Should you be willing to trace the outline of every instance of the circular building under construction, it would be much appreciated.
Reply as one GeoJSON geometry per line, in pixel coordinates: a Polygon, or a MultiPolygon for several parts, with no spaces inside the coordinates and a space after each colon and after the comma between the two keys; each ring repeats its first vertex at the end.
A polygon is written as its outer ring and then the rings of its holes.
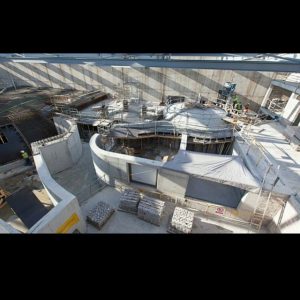
{"type": "Polygon", "coordinates": [[[78,58],[49,56],[44,57],[48,64],[43,65],[33,57],[31,63],[6,64],[7,55],[0,56],[0,102],[5,104],[0,116],[9,120],[0,127],[0,185],[1,189],[0,232],[57,233],[85,232],[92,233],[174,233],[235,232],[300,232],[299,221],[294,218],[300,214],[298,181],[300,173],[296,165],[300,165],[299,148],[299,79],[294,70],[297,58],[290,64],[269,65],[267,60],[255,65],[255,58],[247,59],[248,55],[222,60],[216,55],[213,69],[208,69],[207,64],[211,59],[201,55],[183,60],[174,56],[167,58],[144,55],[127,58],[118,53],[109,58],[91,55],[83,58],[90,64],[84,65],[78,58]],[[23,148],[35,164],[26,167],[18,154],[23,148]],[[284,67],[289,71],[282,82],[280,69],[284,67]],[[35,186],[44,194],[37,197],[35,186]],[[22,191],[14,188],[22,182],[22,191]],[[14,184],[12,178],[22,178],[14,184]]]}

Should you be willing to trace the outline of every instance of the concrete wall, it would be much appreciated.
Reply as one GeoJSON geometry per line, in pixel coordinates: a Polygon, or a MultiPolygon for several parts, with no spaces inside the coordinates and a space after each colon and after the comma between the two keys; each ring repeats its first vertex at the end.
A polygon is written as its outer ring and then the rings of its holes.
{"type": "Polygon", "coordinates": [[[46,163],[51,174],[52,175],[71,167],[73,164],[67,144],[67,140],[62,140],[50,145],[48,145],[40,150],[46,163]]]}
{"type": "Polygon", "coordinates": [[[281,222],[279,227],[277,227],[278,222],[281,212],[281,211],[278,212],[270,223],[269,228],[271,232],[286,233],[300,233],[300,205],[299,201],[296,200],[294,196],[291,196],[287,203],[283,213],[281,222]]]}
{"type": "Polygon", "coordinates": [[[60,227],[63,227],[61,232],[72,232],[76,229],[82,233],[86,232],[86,223],[82,215],[80,207],[77,198],[72,194],[66,190],[61,186],[53,179],[45,161],[41,153],[33,156],[37,171],[40,179],[48,195],[55,207],[46,215],[33,226],[28,232],[31,233],[56,233],[60,227]]]}
{"type": "Polygon", "coordinates": [[[46,215],[41,219],[32,227],[30,229],[27,233],[71,233],[77,230],[82,233],[86,233],[86,223],[83,216],[77,200],[75,196],[73,196],[72,199],[67,199],[62,201],[56,206],[46,215]]]}
{"type": "Polygon", "coordinates": [[[287,105],[286,105],[282,114],[282,117],[291,123],[294,122],[298,115],[300,111],[300,100],[298,99],[297,98],[298,95],[294,93],[292,93],[288,101],[287,105]]]}
{"type": "Polygon", "coordinates": [[[189,175],[172,171],[168,170],[165,170],[161,169],[158,174],[157,185],[157,190],[158,190],[166,194],[173,196],[184,197],[186,192],[187,184],[188,186],[189,175]]]}
{"type": "Polygon", "coordinates": [[[17,87],[22,85],[40,87],[67,88],[72,88],[80,90],[90,90],[101,89],[106,92],[114,94],[117,86],[122,87],[124,82],[137,82],[143,98],[151,101],[160,102],[162,98],[167,95],[181,95],[194,98],[200,93],[203,98],[216,98],[219,89],[221,89],[226,81],[232,81],[237,83],[236,92],[240,95],[243,102],[249,102],[252,109],[258,108],[262,101],[272,79],[276,78],[276,73],[270,72],[237,71],[225,70],[209,70],[187,69],[163,68],[132,68],[110,67],[101,67],[89,65],[46,64],[18,63],[9,62],[0,64],[0,88],[16,85],[17,87]]]}
{"type": "Polygon", "coordinates": [[[138,157],[131,156],[123,154],[117,153],[112,152],[101,149],[97,144],[97,139],[99,136],[99,134],[94,134],[91,138],[89,143],[93,160],[93,162],[97,176],[108,184],[113,186],[115,184],[115,180],[119,180],[129,182],[129,175],[128,164],[143,165],[149,166],[154,168],[158,168],[162,166],[162,163],[160,162],[138,157]]]}
{"type": "MultiPolygon", "coordinates": [[[[46,141],[33,143],[32,147],[34,151],[33,159],[40,179],[48,195],[55,207],[41,219],[31,228],[29,229],[28,233],[71,233],[76,230],[83,233],[86,232],[86,223],[81,211],[77,198],[61,186],[53,179],[51,175],[70,166],[77,162],[82,152],[82,145],[79,136],[77,126],[69,120],[64,120],[57,118],[54,120],[60,124],[62,132],[66,133],[63,139],[52,140],[47,145],[46,141]]],[[[0,232],[11,232],[13,229],[5,222],[0,219],[0,232]]]]}
{"type": "Polygon", "coordinates": [[[46,142],[44,146],[40,147],[40,151],[51,174],[53,175],[66,169],[69,168],[78,161],[82,153],[82,145],[79,134],[77,126],[73,121],[64,119],[59,117],[54,117],[54,121],[56,126],[59,133],[66,133],[66,135],[60,138],[50,142],[46,142]]]}
{"type": "Polygon", "coordinates": [[[12,226],[1,219],[0,220],[0,234],[5,233],[20,233],[19,231],[12,227],[12,226]]]}
{"type": "Polygon", "coordinates": [[[74,196],[57,183],[52,177],[48,167],[46,163],[41,154],[38,154],[33,156],[36,168],[40,179],[43,185],[47,192],[49,197],[54,205],[56,205],[60,202],[64,200],[70,200],[74,198],[74,196]]]}

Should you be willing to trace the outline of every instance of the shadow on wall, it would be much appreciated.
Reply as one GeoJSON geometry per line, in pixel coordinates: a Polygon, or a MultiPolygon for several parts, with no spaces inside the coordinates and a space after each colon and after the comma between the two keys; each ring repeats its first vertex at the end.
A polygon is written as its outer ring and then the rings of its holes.
{"type": "MultiPolygon", "coordinates": [[[[212,91],[206,93],[210,96],[217,97],[218,91],[223,88],[223,83],[218,82],[192,69],[170,69],[167,71],[178,73],[181,77],[182,83],[176,81],[163,73],[152,68],[131,68],[136,72],[142,75],[139,79],[135,76],[129,76],[128,72],[120,69],[109,67],[105,68],[89,67],[78,65],[60,65],[64,67],[62,68],[52,64],[42,65],[41,64],[17,63],[13,65],[9,63],[2,63],[0,68],[4,73],[8,73],[6,77],[13,79],[18,87],[21,85],[28,85],[45,87],[46,86],[64,88],[76,88],[82,90],[95,90],[95,85],[90,82],[99,83],[98,87],[107,88],[113,91],[116,87],[116,83],[127,81],[138,82],[140,90],[144,93],[155,99],[159,102],[165,97],[164,93],[173,92],[192,98],[196,99],[199,93],[201,94],[202,87],[212,91]],[[192,89],[184,85],[185,79],[191,80],[197,85],[192,89]],[[111,80],[104,78],[106,73],[111,80]],[[147,80],[148,84],[142,81],[147,80]],[[149,81],[151,78],[152,84],[149,81]]],[[[272,79],[258,72],[234,72],[232,73],[246,78],[267,89],[272,79]]],[[[249,103],[252,110],[256,110],[261,106],[246,95],[238,94],[243,104],[249,103]]],[[[220,74],[220,81],[227,74],[223,71],[225,75],[220,74]]],[[[206,97],[204,92],[204,98],[206,97]]]]}
{"type": "MultiPolygon", "coordinates": [[[[216,81],[194,70],[178,69],[172,69],[175,71],[198,83],[199,87],[204,86],[212,91],[216,93],[216,98],[219,90],[224,88],[225,79],[223,84],[216,81]]],[[[243,74],[242,72],[233,72],[248,79],[253,81],[257,84],[262,86],[266,88],[266,92],[272,79],[265,76],[260,73],[256,72],[251,72],[252,76],[243,74]],[[268,84],[266,83],[266,79],[268,79],[268,84]],[[258,73],[259,77],[254,74],[258,73]]],[[[251,97],[235,92],[241,101],[244,105],[248,103],[250,104],[250,109],[257,112],[260,107],[260,104],[250,98],[251,97]]],[[[210,100],[205,97],[201,96],[203,100],[210,100]]],[[[201,90],[199,92],[201,95],[201,90]]],[[[250,72],[243,72],[248,73],[250,72]]]]}

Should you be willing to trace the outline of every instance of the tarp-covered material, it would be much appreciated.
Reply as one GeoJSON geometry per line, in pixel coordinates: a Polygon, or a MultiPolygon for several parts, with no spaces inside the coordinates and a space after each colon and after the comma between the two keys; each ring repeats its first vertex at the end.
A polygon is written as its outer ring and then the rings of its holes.
{"type": "Polygon", "coordinates": [[[192,175],[196,177],[217,182],[223,184],[238,187],[238,188],[253,192],[259,192],[260,186],[259,182],[250,172],[244,164],[242,159],[238,156],[232,156],[212,154],[195,152],[180,150],[171,161],[167,161],[163,166],[163,168],[181,172],[192,175]]]}
{"type": "Polygon", "coordinates": [[[220,205],[233,208],[237,208],[242,198],[246,191],[242,189],[232,186],[222,184],[212,181],[194,177],[190,175],[186,191],[186,196],[204,201],[206,201],[220,205]]]}

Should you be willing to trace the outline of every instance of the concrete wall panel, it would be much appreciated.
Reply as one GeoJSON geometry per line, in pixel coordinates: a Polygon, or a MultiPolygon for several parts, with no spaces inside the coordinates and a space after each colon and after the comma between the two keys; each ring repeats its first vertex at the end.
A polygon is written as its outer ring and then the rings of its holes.
{"type": "Polygon", "coordinates": [[[176,196],[183,197],[185,196],[187,186],[189,178],[189,175],[175,172],[169,170],[165,170],[161,169],[158,173],[157,185],[157,189],[163,193],[176,196]]]}
{"type": "Polygon", "coordinates": [[[4,85],[12,86],[12,77],[15,82],[16,86],[24,85],[37,86],[46,86],[58,88],[74,88],[80,90],[87,90],[102,89],[106,92],[114,94],[117,86],[121,87],[128,82],[137,82],[145,100],[156,102],[160,102],[163,95],[181,95],[194,98],[200,93],[204,97],[211,99],[217,98],[218,90],[221,89],[226,81],[232,81],[237,83],[236,91],[240,96],[243,103],[250,102],[250,108],[255,109],[259,107],[270,83],[276,77],[276,73],[270,72],[264,72],[220,70],[177,69],[167,68],[133,68],[89,66],[83,65],[51,64],[9,63],[2,63],[0,66],[0,81],[1,87],[5,87],[4,85]]]}

